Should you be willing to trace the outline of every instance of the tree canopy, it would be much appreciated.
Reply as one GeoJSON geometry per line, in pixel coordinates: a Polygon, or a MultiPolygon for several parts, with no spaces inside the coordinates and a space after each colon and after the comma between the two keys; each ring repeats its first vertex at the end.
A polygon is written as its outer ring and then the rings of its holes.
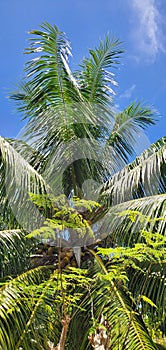
{"type": "Polygon", "coordinates": [[[115,67],[119,64],[123,51],[121,42],[106,35],[97,48],[89,49],[89,57],[83,59],[77,70],[71,71],[69,64],[71,53],[71,45],[65,34],[55,26],[45,23],[39,29],[31,32],[29,46],[24,52],[31,56],[25,67],[25,76],[16,90],[10,97],[17,102],[18,108],[26,122],[20,139],[8,139],[0,138],[0,201],[1,205],[0,222],[1,227],[0,238],[1,253],[0,322],[1,326],[0,349],[7,350],[38,350],[89,349],[94,348],[100,350],[117,349],[158,349],[153,339],[156,334],[150,332],[150,324],[157,323],[156,329],[165,332],[165,252],[166,202],[166,138],[164,137],[152,145],[134,160],[137,135],[156,122],[156,112],[150,107],[135,101],[122,111],[115,111],[113,95],[117,84],[114,75],[115,67]]]}

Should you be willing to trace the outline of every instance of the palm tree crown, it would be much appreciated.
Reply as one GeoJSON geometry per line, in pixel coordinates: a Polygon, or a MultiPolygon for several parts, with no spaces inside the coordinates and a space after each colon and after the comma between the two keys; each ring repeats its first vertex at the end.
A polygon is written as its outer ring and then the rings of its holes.
{"type": "Polygon", "coordinates": [[[2,270],[1,276],[3,284],[0,290],[1,309],[0,320],[1,328],[0,349],[7,350],[54,349],[50,342],[57,344],[60,335],[61,323],[59,319],[62,311],[65,320],[67,315],[63,308],[65,303],[67,311],[73,309],[66,344],[69,349],[90,349],[91,343],[94,347],[94,337],[90,335],[88,340],[90,323],[93,319],[95,329],[102,337],[104,326],[107,336],[107,344],[104,349],[157,349],[149,335],[141,316],[151,314],[153,320],[157,316],[160,323],[164,320],[165,310],[164,300],[165,286],[164,278],[165,264],[163,249],[165,229],[166,181],[165,171],[166,167],[166,141],[164,137],[151,146],[129,164],[134,155],[137,135],[156,122],[156,111],[140,103],[134,102],[122,111],[116,112],[113,104],[114,88],[117,84],[112,71],[118,64],[123,51],[119,40],[112,39],[107,35],[97,48],[89,50],[89,58],[84,58],[77,71],[72,72],[69,65],[71,47],[66,35],[55,26],[44,23],[39,30],[31,31],[30,45],[25,52],[32,56],[25,66],[25,77],[16,92],[12,93],[11,98],[17,102],[19,110],[27,121],[19,140],[0,138],[0,182],[1,222],[0,243],[3,247],[0,262],[2,270]],[[50,232],[58,231],[56,224],[63,226],[63,244],[79,251],[76,262],[72,252],[68,251],[65,257],[71,260],[74,267],[80,260],[81,268],[59,274],[55,261],[47,266],[33,266],[27,258],[33,251],[34,241],[27,245],[25,236],[35,229],[43,231],[43,225],[48,225],[50,232]],[[70,235],[72,224],[69,213],[76,222],[94,232],[93,242],[86,248],[82,238],[70,235]],[[58,215],[53,204],[48,205],[48,201],[37,204],[28,198],[30,193],[40,198],[53,198],[63,194],[67,197],[58,215]],[[80,197],[80,205],[75,208],[72,199],[80,197]],[[18,264],[18,271],[14,264],[11,270],[6,262],[18,264]],[[78,338],[74,337],[74,330],[77,325],[79,333],[78,338]],[[158,250],[157,255],[152,255],[151,246],[158,250]],[[85,205],[84,199],[90,199],[90,204],[85,205]],[[67,232],[63,222],[68,222],[67,232]],[[83,319],[84,329],[79,328],[83,319]],[[148,250],[143,254],[147,242],[148,250]],[[94,198],[101,205],[95,205],[94,198]],[[103,251],[102,247],[113,250],[103,251]],[[135,259],[129,253],[136,254],[135,259]],[[14,333],[13,323],[17,327],[14,333]],[[69,296],[69,288],[73,288],[69,296]],[[13,279],[8,279],[9,274],[13,279]]]}

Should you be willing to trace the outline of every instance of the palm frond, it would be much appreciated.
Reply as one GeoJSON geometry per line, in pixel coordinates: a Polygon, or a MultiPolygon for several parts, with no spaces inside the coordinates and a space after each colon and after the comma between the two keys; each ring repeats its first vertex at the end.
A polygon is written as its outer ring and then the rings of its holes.
{"type": "MultiPolygon", "coordinates": [[[[47,345],[49,331],[48,330],[48,318],[51,308],[51,301],[53,304],[53,299],[48,290],[53,277],[48,267],[38,267],[38,268],[25,272],[16,278],[5,283],[0,289],[0,300],[1,304],[0,315],[0,348],[6,350],[10,349],[13,350],[20,349],[21,345],[26,350],[32,349],[33,350],[44,350],[47,345]]],[[[56,338],[56,327],[54,335],[56,338]]],[[[55,319],[57,318],[55,312],[55,319]]]]}
{"type": "Polygon", "coordinates": [[[108,144],[112,146],[116,153],[120,153],[126,163],[129,161],[129,156],[134,154],[135,145],[138,141],[138,135],[141,134],[141,130],[145,130],[149,125],[155,124],[155,116],[156,112],[148,107],[140,104],[140,103],[133,102],[125,109],[119,113],[114,115],[113,122],[113,127],[111,131],[110,137],[108,139],[108,144]]]}
{"type": "Polygon", "coordinates": [[[122,245],[130,245],[140,240],[142,230],[147,230],[150,232],[157,232],[162,235],[165,235],[166,229],[166,194],[160,194],[162,195],[157,195],[133,200],[116,205],[107,210],[103,216],[103,218],[98,221],[96,215],[95,219],[97,222],[99,232],[102,238],[102,233],[105,233],[107,236],[112,235],[115,239],[115,243],[122,245]]]}
{"type": "Polygon", "coordinates": [[[24,139],[33,147],[42,154],[48,154],[53,143],[55,151],[57,140],[61,142],[62,138],[72,139],[73,135],[72,129],[70,124],[73,124],[73,102],[81,101],[79,89],[75,80],[70,71],[68,64],[68,58],[70,54],[70,44],[65,35],[55,26],[50,26],[47,22],[41,26],[42,31],[35,30],[30,33],[35,37],[30,39],[30,47],[25,51],[30,55],[39,55],[27,63],[26,70],[27,75],[25,81],[21,86],[21,90],[11,95],[11,98],[16,100],[19,104],[19,108],[25,113],[29,120],[24,130],[24,139]],[[72,112],[69,110],[72,103],[72,112]]]}
{"type": "Polygon", "coordinates": [[[43,171],[44,167],[46,161],[44,155],[43,155],[38,151],[32,147],[24,141],[20,139],[6,139],[7,142],[25,159],[36,171],[40,173],[43,171]]]}
{"type": "Polygon", "coordinates": [[[12,230],[8,230],[0,231],[0,279],[7,278],[10,274],[10,277],[18,274],[23,271],[23,269],[27,268],[29,264],[29,262],[27,258],[27,253],[29,246],[30,245],[26,244],[25,238],[25,234],[23,231],[14,229],[12,230]]]}
{"type": "Polygon", "coordinates": [[[111,68],[118,64],[118,60],[123,51],[120,47],[120,43],[119,40],[114,40],[110,39],[108,34],[102,42],[101,40],[99,47],[94,49],[89,50],[90,58],[85,58],[81,66],[82,70],[80,74],[80,85],[82,94],[86,100],[92,103],[96,104],[100,106],[107,106],[110,101],[110,96],[115,94],[110,85],[117,85],[114,79],[114,74],[107,70],[111,68]]]}
{"type": "Polygon", "coordinates": [[[70,44],[64,33],[60,32],[56,26],[50,26],[47,22],[40,26],[42,30],[34,30],[29,33],[35,36],[30,39],[30,47],[26,49],[25,53],[37,56],[26,64],[26,80],[22,87],[21,91],[12,94],[11,98],[15,99],[19,104],[22,103],[22,109],[29,116],[33,118],[35,114],[47,109],[51,105],[63,105],[65,109],[65,104],[72,102],[74,99],[79,100],[79,92],[77,84],[72,74],[68,65],[68,59],[71,54],[71,49],[70,44]]]}
{"type": "Polygon", "coordinates": [[[164,137],[156,143],[151,145],[150,148],[143,152],[141,156],[137,157],[134,162],[124,167],[121,171],[116,174],[106,182],[101,191],[101,196],[108,198],[108,202],[113,205],[127,201],[131,199],[137,198],[145,196],[150,196],[156,194],[165,192],[166,188],[165,173],[165,164],[166,160],[165,156],[166,148],[166,139],[164,137]]]}
{"type": "MultiPolygon", "coordinates": [[[[30,230],[37,225],[42,219],[41,215],[37,209],[29,199],[29,193],[45,193],[50,191],[44,180],[29,164],[4,138],[0,138],[0,190],[1,212],[4,221],[14,217],[18,223],[17,226],[19,225],[26,230],[30,230]]],[[[10,225],[10,222],[7,223],[10,225]]]]}
{"type": "Polygon", "coordinates": [[[152,301],[152,303],[148,303],[141,299],[141,308],[140,310],[143,316],[150,315],[152,321],[157,321],[164,324],[166,306],[165,304],[166,284],[165,286],[166,266],[166,261],[160,262],[147,262],[140,265],[140,271],[134,271],[130,268],[128,272],[129,279],[128,286],[134,297],[134,298],[138,298],[141,294],[145,295],[148,299],[152,301]],[[157,306],[155,308],[153,304],[157,306]]]}

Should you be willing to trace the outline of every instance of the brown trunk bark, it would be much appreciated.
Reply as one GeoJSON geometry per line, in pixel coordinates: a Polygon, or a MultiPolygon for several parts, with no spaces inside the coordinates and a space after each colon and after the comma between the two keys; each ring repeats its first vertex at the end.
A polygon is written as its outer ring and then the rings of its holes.
{"type": "Polygon", "coordinates": [[[70,321],[70,317],[69,315],[65,315],[67,316],[63,319],[62,320],[61,322],[63,326],[61,334],[60,340],[56,347],[49,350],[64,350],[65,348],[66,338],[69,325],[70,321]]]}

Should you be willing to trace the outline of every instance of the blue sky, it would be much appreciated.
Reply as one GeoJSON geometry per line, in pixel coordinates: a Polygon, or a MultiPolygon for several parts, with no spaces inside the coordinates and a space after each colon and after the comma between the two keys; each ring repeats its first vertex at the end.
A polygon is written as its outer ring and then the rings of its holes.
{"type": "Polygon", "coordinates": [[[28,36],[27,32],[33,29],[37,29],[42,22],[46,21],[52,24],[56,24],[58,28],[66,33],[71,42],[73,50],[73,57],[71,60],[71,66],[76,67],[80,62],[82,58],[88,54],[88,49],[97,45],[100,39],[108,32],[116,38],[118,38],[123,42],[122,46],[126,51],[121,59],[121,63],[115,71],[117,81],[119,85],[116,89],[115,103],[117,108],[121,109],[127,106],[133,100],[141,101],[155,108],[159,114],[159,120],[156,126],[149,129],[147,135],[150,142],[153,142],[166,134],[166,14],[166,0],[160,0],[45,0],[0,0],[0,37],[1,53],[0,57],[1,61],[0,70],[0,134],[5,137],[16,137],[22,126],[21,117],[16,111],[15,103],[7,99],[9,92],[13,90],[23,75],[23,70],[27,57],[23,53],[24,48],[28,46],[28,36]]]}

